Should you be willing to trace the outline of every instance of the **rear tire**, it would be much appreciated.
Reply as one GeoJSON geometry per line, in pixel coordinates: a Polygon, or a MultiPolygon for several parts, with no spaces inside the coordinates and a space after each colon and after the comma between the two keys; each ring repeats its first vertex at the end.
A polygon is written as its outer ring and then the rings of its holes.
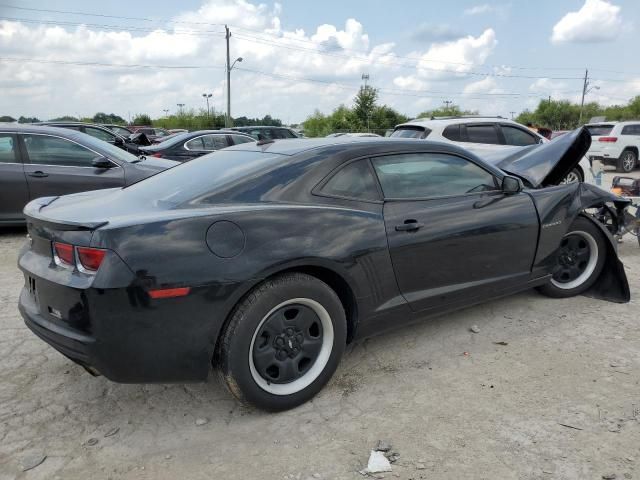
{"type": "Polygon", "coordinates": [[[584,178],[584,177],[581,170],[577,167],[573,169],[572,169],[570,173],[561,181],[561,184],[565,184],[583,182],[584,178]]]}
{"type": "Polygon", "coordinates": [[[335,372],[345,348],[347,331],[345,313],[339,298],[329,286],[315,277],[300,273],[290,273],[275,277],[260,284],[237,305],[221,338],[219,349],[219,367],[222,378],[231,393],[240,401],[268,411],[281,411],[295,407],[307,401],[319,392],[335,372]]]}
{"type": "Polygon", "coordinates": [[[588,219],[580,217],[574,221],[561,241],[560,245],[556,252],[555,264],[552,271],[553,276],[549,283],[537,288],[544,295],[555,298],[565,298],[578,295],[589,289],[601,274],[607,253],[606,240],[601,230],[588,219]]]}
{"type": "Polygon", "coordinates": [[[624,150],[620,156],[617,160],[616,165],[616,172],[628,173],[632,171],[636,168],[638,157],[637,153],[632,150],[624,150]]]}

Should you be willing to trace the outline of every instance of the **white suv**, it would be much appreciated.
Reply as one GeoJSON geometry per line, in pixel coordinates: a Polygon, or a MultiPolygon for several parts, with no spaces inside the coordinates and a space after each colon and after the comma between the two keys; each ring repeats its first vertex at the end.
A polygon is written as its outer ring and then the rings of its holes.
{"type": "MultiPolygon", "coordinates": [[[[459,116],[461,117],[437,117],[430,119],[418,119],[396,126],[390,137],[424,139],[457,144],[481,157],[486,153],[493,153],[502,150],[506,153],[511,150],[516,151],[523,147],[548,142],[547,139],[516,122],[500,117],[459,116]]],[[[582,181],[594,184],[594,178],[588,158],[583,158],[578,165],[565,179],[563,183],[582,181]]]]}
{"type": "Polygon", "coordinates": [[[606,165],[615,165],[618,172],[631,172],[638,164],[638,157],[640,146],[640,121],[625,121],[623,122],[606,122],[589,124],[585,125],[592,137],[592,143],[587,155],[593,160],[599,160],[606,165]]]}

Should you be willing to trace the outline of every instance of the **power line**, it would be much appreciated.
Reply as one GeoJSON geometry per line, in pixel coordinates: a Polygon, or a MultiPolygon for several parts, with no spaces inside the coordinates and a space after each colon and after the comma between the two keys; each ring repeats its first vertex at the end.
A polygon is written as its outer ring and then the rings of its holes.
{"type": "MultiPolygon", "coordinates": [[[[207,22],[182,21],[169,19],[156,19],[141,17],[131,17],[115,15],[110,15],[78,11],[46,9],[30,8],[4,4],[0,4],[3,7],[32,12],[53,13],[129,20],[152,22],[160,22],[190,25],[223,26],[222,24],[207,22]]],[[[496,68],[507,68],[519,70],[582,70],[582,67],[537,67],[491,64],[486,64],[486,66],[496,68]]],[[[386,53],[385,56],[422,62],[472,66],[476,64],[468,62],[453,62],[444,60],[426,59],[415,57],[404,56],[392,53],[386,53]]],[[[283,37],[274,35],[267,32],[251,29],[234,25],[229,25],[235,29],[256,33],[263,36],[270,36],[273,38],[285,38],[289,41],[309,43],[317,47],[317,43],[310,40],[291,37],[283,37]]],[[[598,71],[611,73],[635,75],[638,73],[617,71],[601,69],[592,69],[598,71]]],[[[552,78],[547,76],[539,77],[518,76],[512,75],[510,76],[504,75],[492,75],[514,78],[552,78]]],[[[343,49],[341,50],[368,55],[371,53],[349,49],[343,49]]],[[[583,78],[581,77],[556,77],[555,79],[573,80],[583,78]]],[[[138,27],[128,27],[129,29],[134,28],[138,31],[147,31],[138,27]]],[[[30,21],[27,19],[12,19],[15,21],[30,21]]],[[[203,32],[194,32],[189,34],[198,35],[203,32]]],[[[315,49],[313,50],[317,52],[322,52],[315,49]]],[[[38,21],[31,20],[33,23],[38,21]]],[[[45,23],[44,20],[39,23],[45,23]]]]}
{"type": "Polygon", "coordinates": [[[0,61],[11,61],[29,63],[38,63],[55,64],[68,65],[87,66],[110,67],[124,68],[171,69],[223,69],[223,66],[207,65],[161,65],[139,64],[122,64],[98,62],[75,61],[48,59],[42,59],[19,57],[0,57],[0,61]]]}

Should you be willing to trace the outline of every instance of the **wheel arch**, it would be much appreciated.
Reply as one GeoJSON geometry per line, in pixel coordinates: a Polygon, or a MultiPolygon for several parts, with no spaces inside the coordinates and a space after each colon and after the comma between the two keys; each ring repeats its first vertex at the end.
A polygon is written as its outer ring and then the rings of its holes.
{"type": "Polygon", "coordinates": [[[290,264],[274,267],[247,284],[242,290],[235,295],[230,307],[226,309],[225,318],[218,331],[214,332],[215,338],[215,346],[211,357],[214,364],[218,362],[218,355],[220,338],[227,327],[239,303],[264,282],[277,276],[289,273],[303,273],[314,277],[326,283],[338,296],[344,309],[347,323],[347,344],[351,343],[354,337],[358,322],[358,305],[356,293],[348,276],[338,268],[323,263],[307,260],[290,264]]]}

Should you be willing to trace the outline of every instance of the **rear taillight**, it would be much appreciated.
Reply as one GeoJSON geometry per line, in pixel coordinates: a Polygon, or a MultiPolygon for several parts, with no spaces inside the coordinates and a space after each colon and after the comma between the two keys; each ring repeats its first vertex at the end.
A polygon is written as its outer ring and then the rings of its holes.
{"type": "Polygon", "coordinates": [[[74,249],[73,245],[58,242],[54,242],[54,259],[58,265],[72,267],[75,265],[74,256],[74,249]]]}
{"type": "Polygon", "coordinates": [[[106,254],[106,250],[97,248],[83,247],[76,247],[70,244],[53,242],[54,260],[57,265],[67,268],[73,268],[77,266],[78,270],[84,273],[88,273],[93,274],[98,270],[106,254]]]}
{"type": "Polygon", "coordinates": [[[94,248],[84,247],[77,247],[77,251],[79,264],[78,266],[80,270],[84,271],[88,271],[92,273],[98,270],[103,260],[107,250],[94,248]]]}
{"type": "Polygon", "coordinates": [[[154,153],[150,156],[158,158],[162,158],[162,154],[158,152],[154,153]]]}
{"type": "Polygon", "coordinates": [[[601,142],[615,143],[617,141],[617,137],[599,137],[598,141],[601,142]]]}

